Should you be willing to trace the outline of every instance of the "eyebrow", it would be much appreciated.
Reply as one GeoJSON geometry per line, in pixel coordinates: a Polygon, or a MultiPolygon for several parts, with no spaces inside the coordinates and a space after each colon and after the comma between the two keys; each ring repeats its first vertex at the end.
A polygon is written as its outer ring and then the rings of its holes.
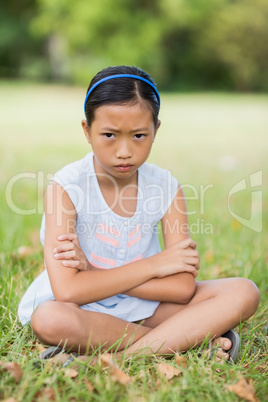
{"type": "MultiPolygon", "coordinates": [[[[118,133],[121,131],[110,127],[104,127],[103,129],[102,127],[102,131],[113,132],[118,133]]],[[[148,130],[148,128],[146,127],[141,127],[143,128],[134,129],[136,130],[131,130],[130,133],[143,132],[147,132],[148,130]]]]}

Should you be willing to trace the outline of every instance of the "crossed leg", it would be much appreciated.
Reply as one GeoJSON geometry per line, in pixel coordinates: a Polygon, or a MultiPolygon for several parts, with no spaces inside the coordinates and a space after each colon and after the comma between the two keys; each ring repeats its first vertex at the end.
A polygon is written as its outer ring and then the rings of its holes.
{"type": "MultiPolygon", "coordinates": [[[[82,353],[86,353],[92,348],[102,345],[105,350],[109,348],[121,339],[120,344],[116,346],[119,351],[125,349],[125,353],[130,354],[141,349],[143,354],[159,353],[164,354],[169,354],[176,351],[185,351],[201,342],[209,335],[210,339],[220,337],[223,333],[239,324],[255,313],[259,302],[259,293],[255,284],[245,278],[233,278],[210,281],[197,282],[197,290],[191,301],[185,305],[181,305],[169,303],[161,303],[152,317],[145,319],[142,324],[131,323],[109,315],[82,310],[79,306],[72,303],[65,303],[54,301],[50,301],[40,304],[32,315],[31,325],[34,332],[41,342],[52,345],[64,345],[68,349],[82,353]]],[[[224,339],[221,342],[226,350],[231,347],[230,340],[224,339]]]]}

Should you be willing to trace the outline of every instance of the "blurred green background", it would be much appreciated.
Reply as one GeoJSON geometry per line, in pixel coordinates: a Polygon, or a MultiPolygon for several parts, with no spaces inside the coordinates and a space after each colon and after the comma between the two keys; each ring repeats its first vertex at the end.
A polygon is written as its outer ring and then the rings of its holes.
{"type": "Polygon", "coordinates": [[[96,72],[109,65],[127,64],[136,65],[146,70],[154,77],[161,90],[201,90],[208,89],[244,91],[267,91],[268,87],[268,0],[63,0],[9,0],[0,2],[0,76],[8,78],[23,78],[50,81],[60,81],[85,85],[96,72]]]}
{"type": "MultiPolygon", "coordinates": [[[[172,399],[173,394],[178,399],[229,400],[223,384],[235,381],[244,373],[246,378],[254,379],[258,397],[262,400],[267,396],[265,381],[267,370],[268,230],[268,93],[268,0],[5,0],[0,0],[0,155],[1,162],[0,181],[0,354],[28,365],[30,376],[17,385],[0,377],[0,399],[12,396],[19,400],[29,400],[41,383],[57,385],[54,369],[48,376],[33,376],[31,365],[33,341],[31,333],[25,337],[17,320],[17,306],[23,294],[34,278],[44,269],[42,248],[39,241],[39,231],[43,210],[44,192],[51,176],[65,165],[83,157],[90,149],[80,126],[86,89],[92,77],[101,69],[110,65],[127,64],[143,68],[154,78],[161,93],[161,125],[148,161],[170,170],[184,188],[189,214],[191,236],[197,243],[201,259],[200,280],[239,276],[247,277],[256,283],[261,292],[261,303],[254,319],[249,320],[243,331],[241,361],[235,373],[232,367],[216,378],[206,361],[204,367],[208,374],[204,377],[198,358],[197,371],[189,371],[192,383],[184,379],[184,385],[174,391],[163,386],[153,400],[172,399]],[[246,187],[229,197],[239,183],[245,183],[246,187]],[[28,246],[27,254],[21,252],[21,246],[28,246]],[[253,180],[257,173],[259,182],[253,180]],[[256,194],[261,196],[256,204],[256,194]]],[[[136,396],[143,392],[139,384],[127,388],[136,396]]],[[[114,395],[112,387],[109,392],[114,400],[122,397],[122,387],[114,395]]],[[[96,398],[107,400],[107,389],[102,385],[105,396],[96,393],[96,398]]],[[[64,389],[73,401],[69,383],[64,389]]],[[[76,400],[80,387],[74,381],[76,400]]],[[[93,370],[88,378],[95,378],[93,370]]],[[[146,400],[138,396],[134,400],[146,400]]]]}
{"type": "MultiPolygon", "coordinates": [[[[27,226],[32,218],[37,228],[42,210],[43,194],[50,175],[66,164],[80,158],[89,150],[79,127],[83,114],[82,108],[85,91],[92,77],[101,69],[110,65],[126,64],[139,66],[149,72],[156,81],[162,94],[161,127],[149,161],[171,170],[185,188],[191,224],[199,219],[212,220],[204,214],[209,210],[214,217],[219,214],[219,225],[232,224],[235,214],[250,220],[251,202],[250,175],[261,171],[263,196],[263,223],[266,223],[266,191],[268,116],[268,0],[47,0],[10,0],[0,3],[0,89],[1,125],[0,155],[4,170],[0,175],[1,191],[6,191],[6,185],[21,172],[43,175],[35,179],[25,178],[16,181],[11,194],[17,204],[27,208],[38,199],[38,213],[24,216],[27,226]],[[233,215],[228,206],[228,195],[234,185],[245,178],[248,187],[232,198],[233,215]],[[201,201],[202,187],[210,186],[201,201]],[[203,202],[211,206],[205,211],[200,210],[203,202]]],[[[15,235],[5,236],[7,230],[3,225],[3,249],[10,247],[15,235]]],[[[239,226],[228,228],[237,235],[239,226]]],[[[199,220],[198,235],[203,231],[199,220]]],[[[250,237],[255,232],[246,227],[250,237]]],[[[217,226],[214,221],[214,235],[217,226]]]]}
{"type": "MultiPolygon", "coordinates": [[[[22,208],[40,203],[37,213],[23,216],[17,213],[18,225],[17,230],[22,231],[20,218],[26,222],[23,238],[27,237],[27,226],[39,227],[43,206],[43,194],[50,175],[66,164],[82,157],[89,150],[81,131],[80,122],[83,117],[82,107],[87,86],[96,72],[109,65],[127,64],[136,65],[148,71],[157,82],[162,98],[161,115],[162,125],[150,156],[149,161],[171,170],[185,188],[190,222],[194,224],[199,219],[198,235],[205,234],[201,224],[219,218],[219,222],[213,222],[214,232],[227,225],[228,239],[242,230],[259,240],[263,236],[233,219],[235,214],[250,220],[251,198],[250,177],[257,171],[262,175],[263,207],[263,225],[267,222],[266,214],[267,204],[266,184],[268,167],[267,156],[268,112],[268,0],[42,0],[10,0],[0,3],[0,156],[4,168],[0,176],[0,189],[7,202],[6,186],[22,172],[40,176],[33,179],[22,178],[12,187],[14,202],[22,208]],[[247,188],[232,197],[233,215],[228,206],[228,195],[234,185],[245,178],[247,188]],[[201,201],[202,188],[210,186],[201,201]],[[200,207],[205,203],[209,206],[203,212],[200,207]]],[[[25,242],[7,228],[9,219],[5,218],[6,224],[0,228],[3,237],[2,250],[10,249],[13,240],[15,247],[25,242]]],[[[13,211],[9,204],[5,217],[13,211]]]]}

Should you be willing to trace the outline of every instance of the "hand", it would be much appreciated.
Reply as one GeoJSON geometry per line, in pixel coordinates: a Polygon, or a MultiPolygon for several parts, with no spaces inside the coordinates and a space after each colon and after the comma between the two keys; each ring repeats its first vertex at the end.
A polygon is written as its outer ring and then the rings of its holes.
{"type": "Polygon", "coordinates": [[[192,273],[195,278],[198,275],[199,263],[200,260],[198,251],[196,249],[196,243],[192,239],[188,238],[180,242],[175,244],[154,256],[157,258],[156,263],[157,273],[157,277],[161,278],[183,272],[187,272],[192,273]]]}
{"type": "Polygon", "coordinates": [[[71,233],[69,234],[65,234],[58,237],[58,240],[63,241],[69,241],[66,243],[64,243],[56,247],[53,251],[55,259],[60,260],[65,267],[75,268],[81,271],[91,270],[91,265],[87,259],[79,243],[77,233],[71,233]]]}

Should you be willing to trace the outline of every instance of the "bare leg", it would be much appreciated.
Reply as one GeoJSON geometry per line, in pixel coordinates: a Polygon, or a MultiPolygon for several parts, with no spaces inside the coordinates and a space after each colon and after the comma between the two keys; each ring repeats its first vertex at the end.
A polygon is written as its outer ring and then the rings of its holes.
{"type": "MultiPolygon", "coordinates": [[[[229,330],[245,320],[255,313],[259,303],[259,293],[257,288],[253,282],[243,278],[233,278],[210,281],[198,282],[196,294],[190,302],[186,305],[175,305],[161,304],[153,316],[145,320],[144,325],[153,329],[127,349],[127,353],[132,353],[141,348],[149,347],[142,352],[150,355],[151,351],[165,354],[177,351],[185,351],[201,342],[208,334],[210,339],[220,337],[225,331],[229,330]]],[[[223,340],[219,342],[226,342],[228,340],[223,340]]]]}
{"type": "Polygon", "coordinates": [[[37,308],[32,317],[31,325],[38,338],[44,343],[56,345],[61,343],[74,350],[80,350],[83,354],[88,350],[88,346],[94,347],[105,344],[107,348],[111,346],[125,334],[118,350],[125,349],[126,353],[132,353],[143,347],[142,354],[149,354],[158,352],[164,354],[176,351],[184,351],[204,340],[209,333],[210,338],[218,337],[225,332],[251,316],[256,311],[259,301],[259,296],[257,288],[252,282],[242,278],[233,278],[213,281],[198,282],[196,294],[187,305],[179,305],[167,303],[161,303],[153,316],[145,320],[142,327],[105,314],[95,313],[82,310],[77,306],[71,303],[49,302],[44,303],[37,308]]]}
{"type": "Polygon", "coordinates": [[[125,321],[107,314],[93,312],[83,310],[78,306],[72,303],[57,302],[52,300],[40,304],[33,313],[31,321],[31,326],[38,339],[43,343],[49,345],[60,345],[69,350],[85,353],[91,349],[96,347],[103,346],[103,349],[107,349],[120,340],[120,345],[115,345],[115,349],[122,350],[128,345],[136,341],[150,331],[150,328],[125,321]]]}

